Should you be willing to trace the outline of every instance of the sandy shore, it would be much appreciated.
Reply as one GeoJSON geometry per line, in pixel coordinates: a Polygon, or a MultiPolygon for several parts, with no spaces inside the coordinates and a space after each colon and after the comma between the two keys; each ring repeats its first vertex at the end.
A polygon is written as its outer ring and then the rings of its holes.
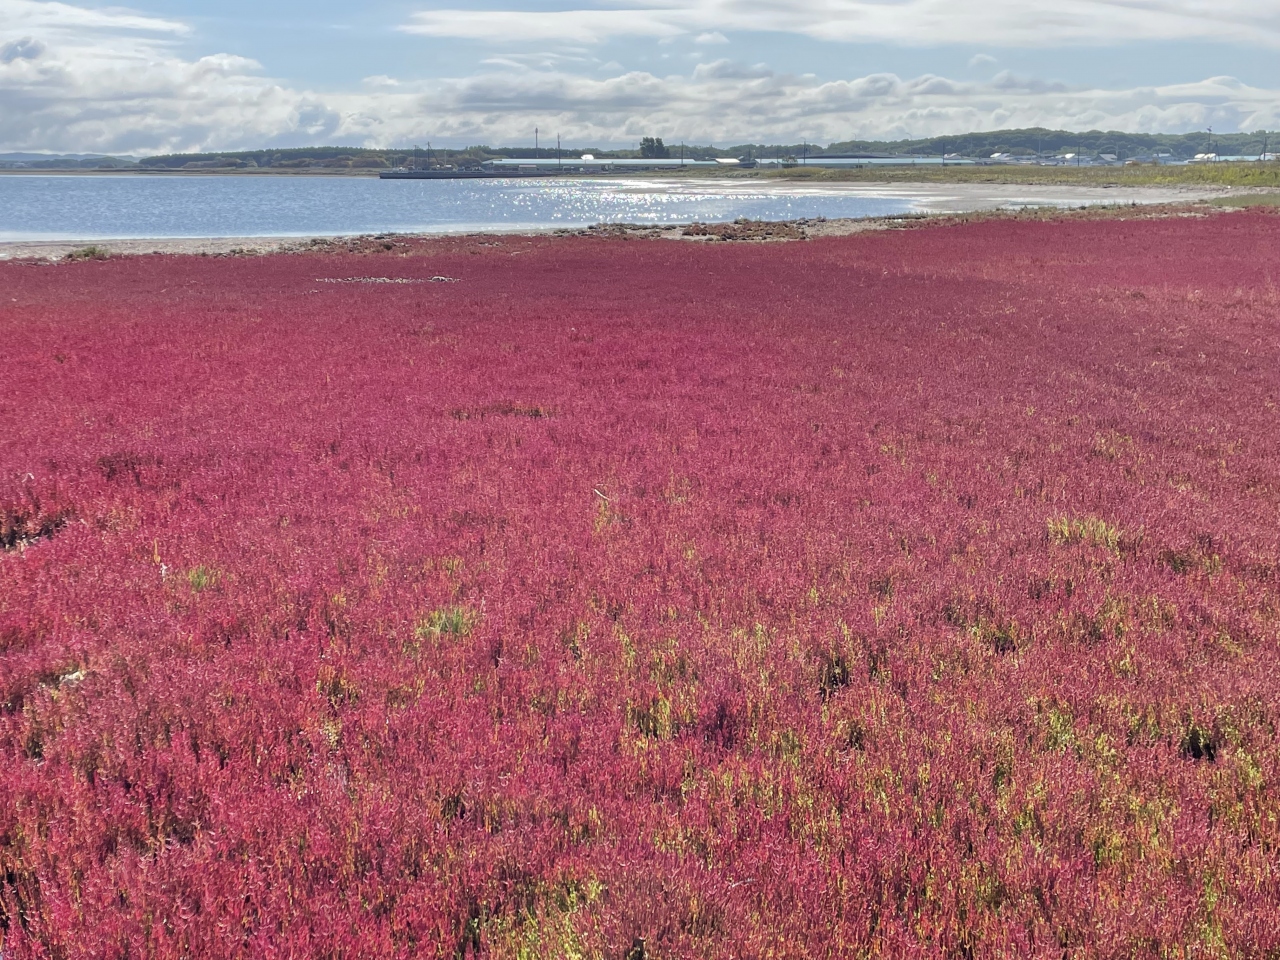
{"type": "Polygon", "coordinates": [[[911,199],[919,211],[925,213],[969,213],[989,210],[1037,207],[1058,207],[1065,208],[1102,205],[1160,205],[1203,201],[1233,193],[1232,188],[1215,188],[1180,186],[1163,187],[1085,186],[1048,184],[1042,185],[1027,185],[992,183],[892,183],[874,184],[850,183],[821,186],[843,187],[846,191],[879,197],[911,199]]]}
{"type": "MultiPolygon", "coordinates": [[[[838,235],[888,228],[925,217],[1004,211],[1140,206],[1146,208],[1203,203],[1216,198],[1254,191],[1239,188],[1169,187],[1090,187],[1055,185],[848,183],[809,183],[776,181],[735,184],[735,188],[755,191],[772,186],[811,195],[848,195],[911,200],[916,212],[908,216],[829,220],[807,220],[773,224],[757,224],[745,229],[740,225],[620,225],[570,229],[551,227],[538,231],[517,231],[501,228],[483,232],[509,234],[524,233],[595,234],[617,232],[681,239],[736,239],[781,240],[838,235]]],[[[246,237],[8,241],[0,242],[0,259],[61,259],[92,244],[114,255],[167,254],[218,255],[252,255],[369,245],[384,238],[365,235],[358,237],[246,237]]],[[[457,232],[427,231],[413,236],[457,236],[457,232]]]]}
{"type": "Polygon", "coordinates": [[[243,254],[247,255],[299,250],[309,247],[313,242],[328,243],[332,238],[263,237],[231,237],[227,238],[173,238],[76,241],[14,241],[0,242],[0,259],[59,259],[90,246],[100,248],[114,255],[177,254],[212,255],[243,254]]]}

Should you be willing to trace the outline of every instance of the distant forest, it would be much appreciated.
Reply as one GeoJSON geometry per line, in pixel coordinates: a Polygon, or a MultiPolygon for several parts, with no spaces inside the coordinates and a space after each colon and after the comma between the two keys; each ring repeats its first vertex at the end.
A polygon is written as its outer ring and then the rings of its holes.
{"type": "MultiPolygon", "coordinates": [[[[1276,151],[1280,134],[1265,131],[1231,134],[1135,134],[1112,131],[1076,132],[1030,128],[897,141],[847,140],[822,146],[814,143],[767,144],[745,143],[723,146],[681,144],[649,136],[635,149],[608,150],[591,145],[564,147],[560,154],[567,157],[590,153],[602,158],[662,156],[708,159],[719,157],[765,157],[800,158],[804,156],[839,155],[891,156],[952,154],[982,159],[998,153],[1020,156],[1075,154],[1090,156],[1113,154],[1121,159],[1166,155],[1172,159],[1189,159],[1201,153],[1248,156],[1276,151]]],[[[336,146],[174,154],[143,158],[97,157],[41,157],[31,154],[0,154],[0,166],[59,168],[249,169],[264,168],[377,169],[404,165],[423,166],[444,163],[467,167],[495,158],[556,158],[556,147],[495,147],[480,145],[463,149],[426,147],[377,149],[336,146]]]]}
{"type": "Polygon", "coordinates": [[[1031,128],[887,142],[853,140],[830,144],[823,153],[862,153],[896,155],[934,155],[957,154],[968,157],[988,157],[996,153],[1031,156],[1076,153],[1084,155],[1114,154],[1123,159],[1165,153],[1176,159],[1189,159],[1201,153],[1250,156],[1276,150],[1278,134],[1264,131],[1234,134],[1211,134],[1205,131],[1183,134],[1135,134],[1112,131],[1076,132],[1031,128]]]}

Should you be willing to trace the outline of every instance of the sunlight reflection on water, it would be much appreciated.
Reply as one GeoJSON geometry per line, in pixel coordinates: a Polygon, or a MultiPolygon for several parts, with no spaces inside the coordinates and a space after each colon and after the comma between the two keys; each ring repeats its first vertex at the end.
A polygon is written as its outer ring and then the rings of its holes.
{"type": "Polygon", "coordinates": [[[915,211],[913,198],[896,190],[880,195],[794,184],[771,184],[767,189],[718,181],[648,181],[640,179],[395,181],[360,178],[257,176],[89,176],[13,175],[0,177],[0,240],[33,240],[336,235],[387,232],[454,232],[588,226],[600,222],[651,224],[728,221],[740,217],[768,220],[880,216],[915,211]]]}
{"type": "Polygon", "coordinates": [[[663,224],[728,221],[741,217],[765,220],[828,219],[1031,206],[1077,206],[1104,203],[1186,202],[1186,192],[1059,185],[872,183],[616,178],[452,180],[381,180],[369,177],[168,175],[73,175],[21,174],[0,176],[0,241],[319,236],[370,233],[447,233],[575,228],[598,223],[663,224]]]}

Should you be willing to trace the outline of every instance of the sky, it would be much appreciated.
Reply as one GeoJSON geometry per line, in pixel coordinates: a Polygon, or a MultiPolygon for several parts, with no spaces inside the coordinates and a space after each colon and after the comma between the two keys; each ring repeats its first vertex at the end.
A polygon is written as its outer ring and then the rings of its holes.
{"type": "Polygon", "coordinates": [[[100,152],[124,155],[335,144],[370,146],[531,145],[534,141],[621,148],[648,136],[704,144],[894,139],[1026,126],[1178,133],[1209,128],[1219,132],[1280,128],[1280,0],[566,0],[360,0],[138,0],[127,6],[81,0],[0,0],[0,151],[100,152]]]}

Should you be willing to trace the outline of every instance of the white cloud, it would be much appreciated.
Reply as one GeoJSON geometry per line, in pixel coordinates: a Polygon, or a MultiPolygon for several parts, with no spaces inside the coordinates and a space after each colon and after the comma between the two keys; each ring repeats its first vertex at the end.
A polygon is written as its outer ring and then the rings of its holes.
{"type": "Polygon", "coordinates": [[[228,53],[189,59],[177,47],[187,28],[179,23],[116,11],[94,11],[34,0],[0,0],[0,150],[141,153],[331,143],[390,145],[430,139],[438,143],[510,142],[527,139],[533,127],[560,132],[566,142],[628,143],[645,134],[692,142],[815,141],[927,135],[1016,126],[1119,129],[1136,131],[1229,130],[1280,126],[1280,91],[1248,86],[1226,76],[1175,86],[1122,89],[1078,89],[1002,72],[987,80],[881,74],[824,81],[721,58],[698,64],[690,73],[663,75],[600,63],[573,49],[494,57],[470,77],[417,82],[377,75],[343,92],[312,92],[271,79],[254,61],[228,53]]]}
{"type": "Polygon", "coordinates": [[[598,68],[603,65],[599,59],[568,48],[564,48],[554,51],[542,51],[531,53],[506,53],[502,55],[487,57],[480,61],[483,66],[506,68],[517,70],[539,70],[544,71],[562,69],[569,65],[598,68]]]}
{"type": "Polygon", "coordinates": [[[776,74],[764,64],[749,66],[726,59],[722,59],[710,63],[700,64],[695,67],[693,74],[694,81],[738,80],[749,80],[772,79],[776,74]]]}
{"type": "Polygon", "coordinates": [[[0,23],[6,33],[51,33],[58,36],[82,36],[85,31],[136,32],[143,34],[180,36],[190,32],[189,26],[181,22],[146,16],[115,8],[93,9],[47,0],[0,0],[0,23]]]}
{"type": "Polygon", "coordinates": [[[0,142],[18,149],[89,150],[127,153],[193,146],[219,139],[235,140],[260,135],[266,127],[278,135],[288,127],[317,130],[312,100],[261,77],[256,62],[227,53],[186,60],[176,52],[177,42],[190,32],[186,24],[116,9],[96,10],[37,0],[0,0],[0,142]]]}
{"type": "Polygon", "coordinates": [[[527,12],[513,11],[442,10],[415,13],[410,23],[400,27],[404,32],[428,36],[488,41],[527,42],[597,43],[616,36],[663,38],[678,36],[686,32],[685,28],[649,10],[589,10],[527,12]]]}
{"type": "Polygon", "coordinates": [[[1103,45],[1140,40],[1219,41],[1280,49],[1280,5],[1273,0],[985,0],[981,3],[959,3],[951,0],[641,0],[621,0],[628,5],[587,6],[559,11],[435,9],[415,13],[401,29],[412,34],[507,43],[561,41],[596,42],[627,36],[668,37],[728,31],[783,32],[836,41],[885,42],[906,45],[976,44],[985,46],[1042,47],[1082,44],[1103,45]]]}
{"type": "Polygon", "coordinates": [[[979,53],[972,57],[968,62],[968,66],[973,69],[992,66],[998,62],[997,58],[985,53],[979,53]]]}
{"type": "MultiPolygon", "coordinates": [[[[1075,90],[1006,74],[981,84],[931,76],[906,79],[887,73],[825,83],[722,60],[698,66],[692,76],[658,76],[637,70],[597,80],[566,72],[505,68],[463,79],[426,83],[392,83],[376,77],[359,92],[323,95],[290,89],[256,76],[247,60],[208,58],[190,63],[168,61],[143,77],[122,71],[107,85],[103,73],[80,77],[64,65],[41,76],[39,92],[20,92],[20,107],[0,120],[0,150],[44,149],[111,152],[250,147],[307,143],[400,144],[428,137],[438,143],[501,142],[524,139],[533,126],[559,131],[568,142],[625,143],[649,134],[693,142],[758,140],[813,141],[929,135],[1006,127],[1109,128],[1151,132],[1196,129],[1252,129],[1280,126],[1280,94],[1221,77],[1179,86],[1110,90],[1075,90]]],[[[40,62],[18,61],[0,70],[0,96],[13,99],[12,68],[35,70],[40,62]]]]}
{"type": "Polygon", "coordinates": [[[694,41],[696,44],[705,45],[712,45],[725,44],[729,43],[728,38],[722,33],[718,31],[709,31],[698,35],[694,41]]]}

